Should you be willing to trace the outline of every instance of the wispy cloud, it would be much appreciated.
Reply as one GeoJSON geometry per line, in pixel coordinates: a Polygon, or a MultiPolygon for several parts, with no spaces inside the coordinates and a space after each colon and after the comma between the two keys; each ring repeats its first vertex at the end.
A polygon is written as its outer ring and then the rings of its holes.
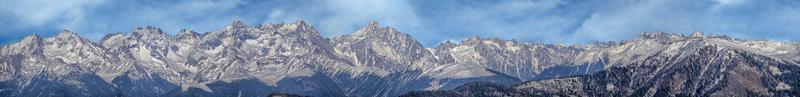
{"type": "Polygon", "coordinates": [[[379,21],[384,25],[405,29],[410,33],[415,33],[412,31],[421,31],[419,30],[410,30],[413,29],[426,29],[423,22],[420,18],[420,15],[417,15],[413,6],[409,4],[409,2],[402,0],[340,0],[336,1],[316,1],[304,4],[305,5],[295,5],[291,7],[280,7],[271,11],[269,17],[266,21],[267,23],[284,22],[296,21],[297,20],[302,19],[317,25],[318,29],[324,31],[323,35],[330,36],[336,36],[351,33],[356,30],[365,25],[371,20],[379,21]]]}
{"type": "Polygon", "coordinates": [[[63,19],[72,20],[80,17],[83,13],[84,9],[104,3],[104,1],[100,0],[78,0],[67,2],[60,2],[57,0],[11,0],[13,1],[4,2],[0,8],[4,14],[9,14],[14,18],[19,20],[19,24],[23,26],[38,26],[43,25],[52,21],[59,19],[63,19]]]}
{"type": "Polygon", "coordinates": [[[788,26],[793,25],[800,24],[798,21],[791,21],[791,19],[797,19],[797,17],[783,17],[791,12],[782,10],[797,10],[795,1],[775,1],[749,2],[742,0],[714,0],[710,1],[682,0],[669,0],[667,1],[642,1],[624,4],[625,7],[594,12],[592,18],[583,23],[581,28],[576,30],[573,40],[582,42],[600,40],[618,40],[633,37],[641,32],[672,32],[687,33],[698,31],[720,34],[726,34],[735,35],[738,37],[749,37],[779,39],[800,39],[800,37],[788,37],[779,35],[791,35],[795,36],[799,34],[800,28],[788,26]],[[786,21],[774,21],[774,19],[788,20],[786,21]]]}
{"type": "Polygon", "coordinates": [[[539,41],[553,43],[587,43],[593,41],[613,41],[632,38],[642,32],[671,32],[688,33],[696,31],[732,35],[738,37],[761,38],[789,40],[800,40],[800,28],[793,25],[800,25],[799,9],[800,1],[786,0],[618,0],[611,1],[599,0],[521,0],[487,1],[439,0],[339,0],[335,1],[315,0],[293,0],[289,1],[277,0],[187,0],[168,1],[148,0],[80,0],[67,2],[48,0],[20,0],[0,3],[0,22],[6,23],[0,25],[0,43],[12,42],[32,33],[43,35],[53,35],[62,29],[70,29],[90,38],[97,39],[108,33],[131,31],[135,26],[155,25],[172,34],[182,28],[193,29],[200,32],[211,31],[221,28],[235,20],[243,20],[251,24],[290,22],[298,20],[305,20],[320,30],[324,36],[331,37],[351,33],[371,20],[379,21],[383,25],[394,27],[415,37],[426,46],[433,46],[445,40],[460,40],[472,35],[529,41],[539,41]]]}

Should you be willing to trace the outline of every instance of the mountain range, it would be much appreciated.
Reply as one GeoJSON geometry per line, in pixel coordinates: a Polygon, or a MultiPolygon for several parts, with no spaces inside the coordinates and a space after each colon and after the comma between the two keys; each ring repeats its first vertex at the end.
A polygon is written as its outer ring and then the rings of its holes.
{"type": "Polygon", "coordinates": [[[526,42],[474,36],[459,42],[446,41],[433,48],[425,48],[411,36],[394,28],[384,27],[373,21],[352,34],[328,38],[321,36],[317,30],[303,21],[275,24],[247,25],[241,21],[234,21],[230,25],[218,30],[201,34],[184,28],[175,35],[170,35],[155,27],[136,27],[133,32],[110,34],[94,42],[68,30],[64,30],[54,37],[29,36],[18,42],[0,47],[0,96],[9,97],[59,96],[102,97],[118,96],[125,97],[195,97],[268,96],[272,94],[330,97],[350,96],[355,97],[416,96],[463,96],[467,97],[504,96],[736,96],[799,96],[800,90],[800,43],[741,39],[733,38],[723,35],[704,35],[698,31],[691,35],[656,32],[643,33],[637,38],[616,42],[596,42],[588,44],[566,45],[526,42]]]}

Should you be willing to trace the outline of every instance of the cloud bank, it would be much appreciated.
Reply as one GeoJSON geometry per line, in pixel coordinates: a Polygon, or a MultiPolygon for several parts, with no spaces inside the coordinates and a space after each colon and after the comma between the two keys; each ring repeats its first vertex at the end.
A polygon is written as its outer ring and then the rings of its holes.
{"type": "Polygon", "coordinates": [[[235,20],[242,20],[251,25],[270,23],[288,22],[303,20],[315,26],[326,38],[352,33],[372,20],[410,34],[428,48],[448,40],[460,40],[473,35],[537,42],[573,44],[588,43],[594,41],[615,41],[632,38],[643,32],[667,32],[688,33],[699,31],[710,33],[731,35],[735,37],[799,41],[800,37],[800,11],[800,1],[792,0],[612,0],[505,0],[501,1],[485,0],[466,1],[462,0],[339,0],[335,1],[319,0],[179,0],[170,1],[150,0],[78,0],[67,2],[56,0],[17,0],[0,3],[0,45],[14,42],[28,35],[37,34],[44,36],[53,36],[63,29],[69,29],[91,39],[98,39],[107,33],[130,32],[134,27],[150,25],[159,27],[169,33],[175,33],[181,29],[192,29],[198,32],[215,31],[235,20]]]}

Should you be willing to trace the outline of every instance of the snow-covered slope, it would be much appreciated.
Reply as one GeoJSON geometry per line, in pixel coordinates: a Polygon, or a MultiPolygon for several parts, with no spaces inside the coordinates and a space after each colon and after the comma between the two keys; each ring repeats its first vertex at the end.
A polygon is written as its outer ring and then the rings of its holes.
{"type": "Polygon", "coordinates": [[[640,96],[648,97],[657,96],[709,96],[720,97],[743,96],[797,96],[800,92],[796,87],[800,85],[800,66],[790,55],[796,55],[795,50],[788,48],[797,44],[776,42],[741,40],[719,37],[705,37],[696,34],[691,37],[674,34],[670,35],[661,33],[645,33],[642,38],[624,42],[620,45],[609,49],[609,64],[606,68],[599,72],[591,74],[530,81],[519,84],[507,86],[466,85],[451,91],[440,91],[414,92],[406,94],[406,96],[502,96],[515,95],[538,96],[640,96]],[[510,88],[503,90],[489,89],[496,87],[510,88]],[[746,46],[756,42],[759,46],[746,46]]]}
{"type": "MultiPolygon", "coordinates": [[[[784,93],[797,87],[799,83],[785,80],[797,74],[798,51],[795,43],[735,39],[719,35],[702,36],[661,33],[645,33],[638,38],[620,42],[599,42],[591,44],[570,46],[473,37],[457,43],[446,42],[432,48],[425,48],[411,36],[393,28],[380,26],[377,22],[371,22],[352,34],[330,38],[323,37],[311,26],[302,21],[290,23],[268,24],[250,26],[239,20],[219,30],[201,34],[184,28],[175,35],[169,35],[155,27],[136,27],[133,32],[110,34],[96,42],[91,42],[73,32],[65,31],[54,37],[43,38],[33,34],[17,43],[7,45],[0,48],[0,96],[131,96],[135,97],[172,96],[266,96],[272,93],[284,93],[311,96],[400,96],[410,91],[441,90],[480,91],[480,87],[484,86],[513,91],[518,94],[525,94],[527,90],[543,93],[563,94],[565,90],[603,86],[615,91],[635,91],[639,89],[650,89],[654,86],[625,84],[596,85],[589,82],[598,80],[596,76],[606,75],[630,76],[631,79],[608,79],[603,82],[634,81],[660,82],[663,76],[662,71],[674,75],[682,70],[673,66],[687,66],[680,61],[691,60],[700,67],[687,69],[691,71],[698,68],[700,76],[713,76],[709,78],[678,76],[687,79],[697,79],[704,84],[711,80],[715,82],[721,78],[734,79],[738,81],[757,81],[748,75],[761,75],[764,88],[743,90],[760,90],[754,94],[784,93]],[[748,64],[739,69],[721,68],[737,62],[748,64]],[[725,74],[729,71],[741,76],[734,78],[725,74]],[[696,55],[709,51],[720,52],[696,55]],[[726,62],[721,65],[707,62],[726,62]],[[608,72],[624,72],[619,74],[608,74],[608,72]],[[487,83],[467,84],[473,82],[491,82],[487,83]],[[504,85],[516,85],[513,87],[501,87],[504,85]],[[719,73],[704,73],[712,70],[719,73]],[[715,49],[705,49],[708,45],[715,49]]],[[[605,95],[605,91],[583,90],[569,92],[578,95],[605,95]]],[[[612,92],[629,94],[639,92],[612,92]]],[[[709,89],[704,87],[686,89],[709,89]]]]}

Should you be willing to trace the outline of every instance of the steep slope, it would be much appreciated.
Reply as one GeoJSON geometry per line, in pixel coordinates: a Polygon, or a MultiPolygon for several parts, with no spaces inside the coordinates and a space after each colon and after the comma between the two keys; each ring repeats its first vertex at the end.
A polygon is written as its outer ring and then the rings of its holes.
{"type": "MultiPolygon", "coordinates": [[[[691,37],[676,35],[669,35],[662,37],[663,34],[647,33],[659,37],[645,37],[641,39],[648,39],[656,51],[646,56],[641,56],[633,61],[619,63],[629,63],[606,67],[603,71],[592,74],[541,80],[530,81],[512,86],[515,89],[500,91],[482,89],[483,87],[474,87],[478,93],[493,93],[499,95],[522,94],[537,94],[583,96],[706,96],[787,96],[798,95],[798,91],[791,89],[798,86],[797,77],[799,66],[796,61],[783,60],[787,58],[774,57],[764,51],[755,50],[751,48],[743,47],[739,44],[733,44],[729,42],[741,42],[746,40],[737,40],[715,37],[704,38],[695,36],[691,37]]],[[[406,95],[412,95],[443,96],[452,94],[465,93],[455,90],[448,94],[434,94],[437,92],[417,92],[406,95]]],[[[643,42],[634,40],[623,43],[622,47],[630,43],[638,44],[643,42]]],[[[469,94],[476,94],[475,90],[469,94]]]]}
{"type": "Polygon", "coordinates": [[[609,44],[603,44],[599,43],[583,46],[570,46],[554,45],[534,43],[523,43],[512,40],[488,39],[484,39],[474,36],[456,44],[449,44],[452,46],[441,46],[433,50],[441,60],[446,60],[447,64],[457,64],[461,66],[473,65],[496,71],[512,76],[521,80],[542,79],[551,77],[575,75],[591,73],[601,69],[606,63],[605,53],[603,50],[609,48],[609,44]],[[549,76],[538,76],[543,74],[549,76]]]}
{"type": "Polygon", "coordinates": [[[319,32],[303,21],[249,26],[238,20],[219,30],[201,34],[185,28],[172,36],[153,26],[139,27],[128,33],[109,34],[96,43],[90,41],[70,31],[64,31],[55,37],[43,38],[33,34],[17,43],[3,46],[0,50],[0,96],[117,96],[138,97],[171,96],[266,96],[273,93],[306,96],[355,96],[359,97],[398,96],[408,93],[408,96],[429,96],[444,95],[467,96],[635,96],[786,96],[797,95],[798,81],[799,44],[758,40],[741,40],[719,35],[708,36],[659,33],[644,33],[641,37],[620,42],[598,42],[590,44],[569,46],[475,37],[457,43],[445,42],[434,48],[424,48],[412,37],[393,28],[380,26],[377,22],[371,22],[352,34],[331,38],[322,37],[319,32]]]}
{"type": "Polygon", "coordinates": [[[101,74],[95,73],[113,65],[107,65],[109,60],[114,60],[111,55],[104,52],[100,46],[89,41],[77,35],[76,33],[65,30],[54,37],[48,38],[41,38],[35,35],[27,37],[22,41],[3,48],[2,63],[3,71],[1,80],[5,85],[13,88],[3,88],[4,91],[13,91],[11,92],[5,92],[3,96],[104,96],[117,95],[113,86],[105,82],[101,74]]]}
{"type": "MultiPolygon", "coordinates": [[[[671,50],[662,51],[654,56],[649,56],[646,60],[625,66],[613,67],[596,74],[578,77],[578,82],[582,84],[584,93],[578,92],[578,94],[601,96],[653,96],[657,95],[682,96],[783,96],[798,95],[798,91],[790,88],[798,86],[797,77],[798,72],[793,72],[799,69],[797,63],[770,57],[719,44],[715,41],[709,41],[705,39],[700,39],[674,43],[683,45],[679,50],[669,51],[671,50]]],[[[516,87],[529,90],[536,90],[535,87],[540,87],[545,85],[555,88],[563,82],[555,81],[548,81],[552,83],[542,83],[538,81],[530,82],[542,85],[528,85],[524,84],[516,87]]],[[[551,87],[542,87],[546,89],[551,87]]]]}
{"type": "MultiPolygon", "coordinates": [[[[203,95],[212,96],[227,92],[234,93],[238,91],[248,94],[266,95],[256,91],[243,91],[254,89],[267,88],[268,92],[279,91],[290,93],[304,93],[318,95],[340,96],[344,94],[333,84],[331,79],[322,73],[316,73],[316,68],[335,68],[339,65],[346,65],[345,63],[335,60],[330,52],[327,40],[319,36],[317,32],[302,21],[286,24],[271,24],[249,27],[239,20],[220,31],[210,32],[200,36],[190,31],[184,31],[176,38],[164,38],[168,39],[178,39],[165,42],[168,47],[157,47],[162,45],[157,44],[143,45],[157,48],[152,50],[145,46],[144,53],[135,53],[131,55],[141,56],[140,61],[146,61],[152,59],[153,63],[147,63],[155,66],[166,65],[162,74],[171,74],[175,76],[164,76],[174,83],[182,86],[169,90],[171,95],[203,95]],[[263,83],[262,87],[243,87],[237,84],[240,82],[253,83],[263,83]],[[216,88],[232,88],[224,90],[216,90],[216,88]],[[217,83],[232,83],[230,84],[215,84],[217,83]],[[302,88],[291,88],[293,87],[304,87],[302,88]]],[[[137,37],[134,31],[133,37],[137,37]]]]}
{"type": "Polygon", "coordinates": [[[385,27],[381,27],[376,21],[372,21],[368,24],[353,34],[334,38],[333,42],[335,46],[335,50],[339,53],[351,58],[354,65],[368,67],[377,67],[375,71],[380,71],[391,72],[425,64],[434,64],[430,57],[430,53],[425,50],[420,43],[407,34],[400,32],[393,28],[385,27]]]}
{"type": "Polygon", "coordinates": [[[430,78],[422,74],[422,68],[418,68],[418,66],[436,65],[435,60],[431,59],[430,53],[425,50],[420,43],[407,34],[400,32],[393,28],[385,27],[381,27],[377,22],[373,21],[367,25],[352,34],[333,38],[332,43],[336,52],[341,58],[350,62],[354,68],[348,73],[338,73],[332,75],[336,81],[349,96],[394,96],[402,94],[411,90],[418,90],[423,89],[429,86],[430,78]]]}

